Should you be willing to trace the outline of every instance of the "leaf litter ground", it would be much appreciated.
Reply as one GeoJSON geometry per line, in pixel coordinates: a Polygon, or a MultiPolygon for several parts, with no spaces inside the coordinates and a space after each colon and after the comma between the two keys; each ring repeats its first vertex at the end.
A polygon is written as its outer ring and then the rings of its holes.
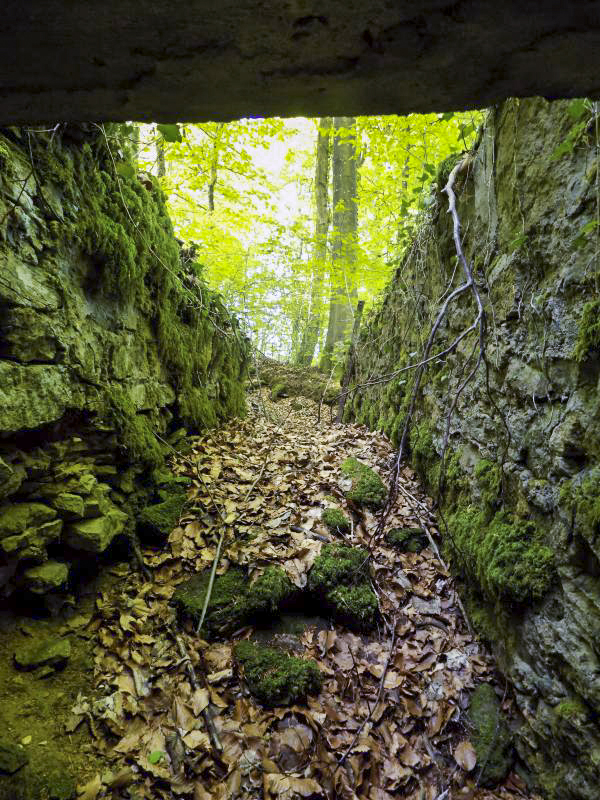
{"type": "MultiPolygon", "coordinates": [[[[191,452],[173,458],[173,470],[191,481],[187,508],[164,548],[143,550],[153,580],[125,570],[119,585],[100,594],[89,629],[95,636],[96,698],[79,695],[70,724],[88,723],[98,756],[112,767],[80,788],[84,800],[104,797],[222,799],[339,798],[377,800],[399,797],[414,800],[506,800],[528,797],[523,781],[514,773],[495,791],[477,788],[478,770],[465,711],[470,690],[480,682],[494,682],[494,664],[481,645],[470,635],[459,610],[453,582],[430,547],[419,553],[400,553],[373,536],[378,520],[372,512],[352,508],[354,523],[344,542],[369,549],[371,576],[382,616],[379,626],[369,634],[357,634],[330,623],[307,626],[297,640],[303,656],[316,660],[324,678],[322,691],[303,705],[266,709],[251,698],[232,656],[233,644],[253,633],[247,627],[228,640],[208,643],[197,636],[191,625],[176,626],[170,600],[179,583],[198,571],[212,567],[220,534],[226,529],[218,573],[242,564],[252,581],[270,565],[280,565],[298,588],[305,587],[308,572],[326,541],[336,540],[320,519],[331,495],[346,509],[340,465],[350,455],[375,468],[385,481],[395,455],[388,439],[361,426],[316,424],[316,405],[310,401],[269,401],[266,393],[253,394],[250,416],[193,440],[191,452]],[[174,636],[179,637],[199,679],[195,689],[190,682],[188,667],[174,636]],[[209,714],[223,750],[214,750],[204,721],[209,714]]],[[[411,469],[402,470],[402,491],[386,522],[387,528],[424,525],[436,537],[429,506],[411,469]]]]}

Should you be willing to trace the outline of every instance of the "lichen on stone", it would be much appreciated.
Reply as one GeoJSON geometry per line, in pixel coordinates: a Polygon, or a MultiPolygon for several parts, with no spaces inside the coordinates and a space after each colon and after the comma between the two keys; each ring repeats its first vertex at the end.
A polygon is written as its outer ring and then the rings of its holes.
{"type": "Polygon", "coordinates": [[[387,490],[378,474],[372,469],[355,458],[351,457],[342,462],[340,469],[343,475],[352,481],[351,488],[345,492],[346,499],[373,509],[382,509],[387,497],[387,490]]]}
{"type": "Polygon", "coordinates": [[[242,666],[244,678],[252,695],[266,706],[288,705],[303,702],[309,694],[316,694],[321,690],[322,676],[315,661],[291,656],[281,649],[263,647],[248,641],[241,641],[234,647],[234,655],[237,662],[242,666]]]}

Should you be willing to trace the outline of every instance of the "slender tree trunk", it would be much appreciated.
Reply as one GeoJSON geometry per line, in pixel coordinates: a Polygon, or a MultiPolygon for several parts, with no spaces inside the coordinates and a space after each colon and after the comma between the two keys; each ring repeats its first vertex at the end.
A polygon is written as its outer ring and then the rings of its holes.
{"type": "Polygon", "coordinates": [[[215,190],[218,178],[219,154],[221,139],[225,123],[219,123],[217,126],[215,137],[213,141],[213,145],[210,168],[210,181],[208,187],[208,208],[211,213],[215,210],[214,195],[215,197],[215,190]]]}
{"type": "Polygon", "coordinates": [[[156,130],[156,161],[157,177],[160,178],[165,177],[166,173],[165,152],[165,142],[163,136],[156,130]]]}
{"type": "Polygon", "coordinates": [[[353,306],[356,295],[356,255],[358,220],[357,195],[357,182],[356,119],[349,117],[335,117],[334,122],[333,153],[333,222],[331,256],[331,292],[327,335],[321,365],[330,370],[335,345],[347,339],[351,330],[353,318],[353,306]]]}
{"type": "Polygon", "coordinates": [[[326,117],[319,121],[316,152],[316,160],[314,186],[314,200],[315,214],[314,241],[312,259],[312,282],[309,315],[298,354],[297,363],[302,366],[309,366],[312,362],[316,345],[320,336],[323,307],[323,283],[327,254],[327,242],[330,220],[329,197],[329,177],[331,146],[332,118],[326,117]]]}

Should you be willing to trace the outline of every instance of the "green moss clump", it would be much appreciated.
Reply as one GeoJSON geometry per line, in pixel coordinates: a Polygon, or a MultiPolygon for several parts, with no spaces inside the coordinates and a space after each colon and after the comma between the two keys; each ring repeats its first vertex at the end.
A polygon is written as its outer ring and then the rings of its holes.
{"type": "Polygon", "coordinates": [[[279,567],[270,566],[247,588],[246,613],[248,619],[269,615],[277,614],[295,592],[294,587],[284,570],[279,567]]]}
{"type": "Polygon", "coordinates": [[[485,787],[495,786],[505,778],[513,763],[512,748],[512,738],[501,710],[499,701],[492,686],[488,684],[480,684],[472,694],[468,716],[472,729],[471,740],[476,751],[478,770],[481,770],[480,784],[485,787]]]}
{"type": "Polygon", "coordinates": [[[323,521],[328,528],[333,532],[345,533],[349,533],[351,529],[350,521],[340,508],[337,507],[333,508],[324,509],[322,516],[323,521]]]}
{"type": "Polygon", "coordinates": [[[353,548],[338,544],[329,544],[324,546],[308,575],[308,587],[342,624],[361,630],[369,629],[374,625],[378,609],[377,600],[369,582],[368,552],[360,548],[353,548]]]}
{"type": "Polygon", "coordinates": [[[271,400],[275,401],[287,394],[287,386],[283,383],[277,383],[272,387],[271,394],[271,400]]]}
{"type": "Polygon", "coordinates": [[[414,528],[393,528],[388,531],[385,537],[386,541],[403,552],[419,553],[430,544],[422,528],[414,528]]]}
{"type": "Polygon", "coordinates": [[[600,345],[600,300],[595,300],[585,304],[578,330],[578,336],[575,347],[574,356],[577,361],[581,362],[593,351],[597,350],[600,345]]]}
{"type": "Polygon", "coordinates": [[[374,625],[377,617],[378,609],[377,597],[368,583],[362,583],[355,586],[341,585],[327,593],[327,601],[335,610],[335,615],[338,622],[350,628],[361,630],[370,630],[374,625]]]}
{"type": "MultiPolygon", "coordinates": [[[[202,631],[210,635],[230,632],[242,626],[245,621],[247,576],[240,568],[231,567],[222,575],[215,579],[202,631]]],[[[210,570],[205,570],[179,585],[172,598],[172,602],[178,609],[180,613],[191,618],[195,624],[200,619],[210,579],[210,570]]]]}
{"type": "MultiPolygon", "coordinates": [[[[203,630],[209,636],[232,632],[246,624],[277,613],[285,603],[295,592],[293,585],[283,570],[278,567],[270,567],[251,585],[244,571],[236,567],[231,567],[225,574],[216,577],[203,626],[203,630]]],[[[210,570],[204,570],[180,585],[174,594],[172,601],[183,615],[190,617],[196,624],[200,619],[210,578],[210,570]]]]}
{"type": "Polygon", "coordinates": [[[352,479],[352,486],[345,494],[346,498],[358,504],[374,509],[382,508],[387,498],[387,490],[378,474],[372,469],[355,458],[350,457],[341,464],[341,471],[344,476],[352,479]]]}
{"type": "Polygon", "coordinates": [[[512,519],[508,512],[497,512],[489,522],[486,514],[471,506],[450,515],[448,523],[452,536],[453,556],[469,577],[476,579],[484,594],[491,599],[506,599],[525,602],[540,598],[550,586],[554,573],[554,553],[542,543],[541,534],[533,522],[512,519]]]}
{"type": "Polygon", "coordinates": [[[588,714],[587,709],[583,702],[578,697],[560,702],[554,709],[555,714],[560,718],[573,722],[578,722],[583,719],[587,719],[588,714]]]}
{"type": "Polygon", "coordinates": [[[460,152],[456,152],[451,154],[445,159],[441,163],[438,167],[436,175],[436,182],[439,193],[441,192],[447,184],[450,174],[454,168],[464,157],[464,153],[460,152]]]}
{"type": "Polygon", "coordinates": [[[502,473],[500,465],[486,459],[482,459],[476,465],[474,471],[475,478],[480,487],[482,503],[491,514],[496,507],[502,487],[502,473]]]}
{"type": "Polygon", "coordinates": [[[592,548],[596,547],[598,536],[600,532],[600,467],[595,467],[578,485],[574,486],[572,481],[567,481],[561,486],[560,499],[562,506],[572,514],[577,532],[589,543],[592,548]]]}
{"type": "Polygon", "coordinates": [[[172,494],[165,501],[147,507],[140,512],[137,521],[137,531],[143,537],[150,537],[162,540],[166,539],[178,523],[184,506],[187,500],[187,492],[179,491],[172,494]]]}
{"type": "Polygon", "coordinates": [[[433,458],[437,461],[437,454],[434,449],[433,438],[432,432],[426,422],[421,422],[420,424],[413,427],[410,433],[410,438],[411,462],[416,471],[421,475],[425,475],[433,458]]]}
{"type": "Polygon", "coordinates": [[[322,676],[315,661],[290,656],[282,650],[262,647],[248,641],[242,641],[235,646],[234,653],[237,662],[242,665],[246,682],[251,693],[262,703],[267,706],[289,705],[304,701],[308,694],[318,694],[322,685],[322,676]]]}

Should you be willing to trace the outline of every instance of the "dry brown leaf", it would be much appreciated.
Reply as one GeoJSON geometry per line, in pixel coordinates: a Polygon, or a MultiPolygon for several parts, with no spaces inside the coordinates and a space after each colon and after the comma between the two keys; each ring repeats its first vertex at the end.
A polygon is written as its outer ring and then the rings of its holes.
{"type": "Polygon", "coordinates": [[[477,762],[476,752],[470,741],[466,740],[458,744],[454,751],[454,757],[458,765],[464,770],[468,772],[474,768],[477,762]]]}

